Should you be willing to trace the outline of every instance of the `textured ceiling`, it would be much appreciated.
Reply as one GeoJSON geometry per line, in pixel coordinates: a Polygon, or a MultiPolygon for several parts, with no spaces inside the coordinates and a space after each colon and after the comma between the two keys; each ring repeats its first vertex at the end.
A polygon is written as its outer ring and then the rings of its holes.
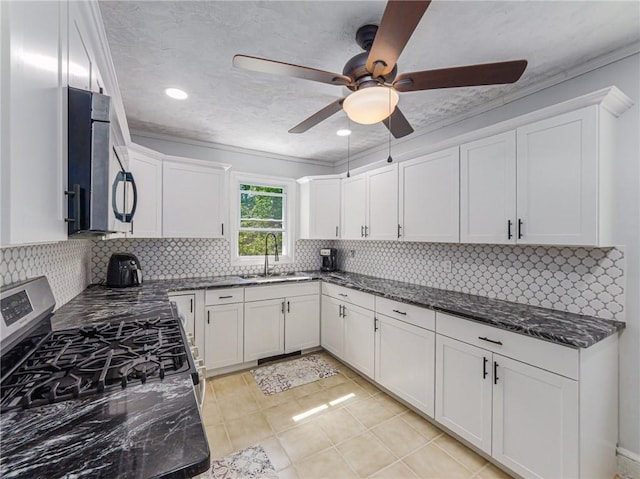
{"type": "MultiPolygon", "coordinates": [[[[335,135],[337,129],[347,127],[347,115],[342,111],[302,135],[289,134],[287,130],[348,91],[344,87],[233,69],[232,58],[237,52],[341,73],[346,60],[361,52],[354,39],[357,28],[368,23],[379,23],[386,1],[323,1],[179,1],[99,1],[130,128],[303,158],[333,162],[345,157],[346,140],[335,135]],[[170,99],[163,94],[166,87],[181,87],[191,96],[183,102],[170,99]]],[[[398,61],[398,73],[455,66],[526,58],[530,63],[519,83],[512,85],[401,93],[399,106],[416,131],[528,86],[605,54],[640,41],[640,3],[633,1],[624,2],[442,1],[433,1],[398,61]]],[[[381,124],[352,126],[352,154],[387,142],[387,129],[381,124]]]]}

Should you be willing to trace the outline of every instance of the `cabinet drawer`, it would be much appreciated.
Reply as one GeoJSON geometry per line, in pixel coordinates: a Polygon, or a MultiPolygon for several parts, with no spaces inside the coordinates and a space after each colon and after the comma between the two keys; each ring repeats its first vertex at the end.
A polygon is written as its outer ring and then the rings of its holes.
{"type": "Polygon", "coordinates": [[[370,310],[374,310],[375,306],[375,298],[373,295],[352,289],[347,288],[333,284],[322,282],[322,290],[323,294],[357,305],[370,310]]]}
{"type": "Polygon", "coordinates": [[[318,281],[308,281],[296,283],[286,282],[278,284],[260,286],[254,286],[245,288],[245,300],[247,302],[298,296],[314,294],[319,294],[319,288],[318,281]]]}
{"type": "Polygon", "coordinates": [[[435,311],[425,308],[379,297],[375,297],[375,309],[376,313],[383,314],[390,317],[395,318],[418,327],[430,330],[435,330],[435,311]]]}
{"type": "Polygon", "coordinates": [[[227,288],[225,289],[217,289],[207,290],[205,293],[205,306],[244,302],[244,288],[227,288]]]}
{"type": "Polygon", "coordinates": [[[573,379],[578,379],[579,373],[579,350],[526,336],[462,318],[438,312],[436,316],[436,333],[441,334],[514,359],[573,379]]]}

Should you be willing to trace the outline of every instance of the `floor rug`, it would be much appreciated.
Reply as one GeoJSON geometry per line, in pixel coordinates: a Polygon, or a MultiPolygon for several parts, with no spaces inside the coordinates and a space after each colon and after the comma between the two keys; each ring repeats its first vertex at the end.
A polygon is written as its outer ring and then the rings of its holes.
{"type": "Polygon", "coordinates": [[[290,361],[282,362],[252,370],[251,373],[262,391],[266,395],[271,395],[295,387],[310,383],[320,379],[332,376],[339,372],[318,355],[309,355],[290,361]]]}
{"type": "Polygon", "coordinates": [[[278,476],[272,464],[262,446],[258,445],[254,445],[246,448],[217,460],[212,461],[210,469],[205,477],[208,479],[277,479],[278,476]]]}

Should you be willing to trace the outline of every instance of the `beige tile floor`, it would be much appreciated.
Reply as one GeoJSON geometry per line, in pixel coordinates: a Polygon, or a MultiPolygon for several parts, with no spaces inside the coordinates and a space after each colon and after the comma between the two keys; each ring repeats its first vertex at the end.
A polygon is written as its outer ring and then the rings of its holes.
{"type": "Polygon", "coordinates": [[[213,460],[253,444],[262,444],[281,479],[298,478],[372,478],[383,479],[428,478],[469,478],[484,479],[509,477],[459,442],[405,407],[326,353],[321,353],[326,360],[336,366],[340,374],[270,396],[265,396],[247,371],[208,380],[207,396],[202,412],[213,460]]]}

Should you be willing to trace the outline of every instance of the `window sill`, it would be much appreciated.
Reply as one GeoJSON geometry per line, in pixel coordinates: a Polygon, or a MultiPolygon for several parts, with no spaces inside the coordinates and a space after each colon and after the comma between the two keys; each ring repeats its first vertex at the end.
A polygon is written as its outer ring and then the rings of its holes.
{"type": "MultiPolygon", "coordinates": [[[[264,256],[253,256],[251,257],[240,258],[236,257],[231,259],[231,266],[264,266],[264,256]]],[[[288,265],[294,263],[294,259],[293,256],[285,255],[287,256],[280,256],[279,261],[274,261],[273,255],[269,255],[269,265],[278,268],[279,265],[288,265]]]]}

